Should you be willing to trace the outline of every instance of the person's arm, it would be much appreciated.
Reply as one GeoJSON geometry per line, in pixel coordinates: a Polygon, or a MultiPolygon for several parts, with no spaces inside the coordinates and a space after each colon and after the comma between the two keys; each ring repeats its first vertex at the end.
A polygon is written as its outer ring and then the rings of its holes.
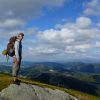
{"type": "Polygon", "coordinates": [[[18,62],[19,60],[19,43],[20,42],[16,41],[14,47],[15,45],[15,56],[18,62]]]}

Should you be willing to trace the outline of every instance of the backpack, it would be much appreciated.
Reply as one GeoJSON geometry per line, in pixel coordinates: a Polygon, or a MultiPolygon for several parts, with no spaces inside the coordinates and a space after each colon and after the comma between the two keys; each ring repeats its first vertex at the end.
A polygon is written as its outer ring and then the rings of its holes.
{"type": "Polygon", "coordinates": [[[12,57],[16,54],[15,53],[14,45],[17,38],[17,36],[14,36],[9,39],[9,43],[7,45],[7,56],[8,54],[11,58],[12,57]]]}
{"type": "Polygon", "coordinates": [[[7,59],[8,62],[9,56],[12,57],[15,55],[15,50],[14,46],[16,39],[17,41],[17,36],[12,36],[9,40],[9,44],[8,42],[6,50],[3,50],[2,53],[4,55],[6,55],[7,59]]]}

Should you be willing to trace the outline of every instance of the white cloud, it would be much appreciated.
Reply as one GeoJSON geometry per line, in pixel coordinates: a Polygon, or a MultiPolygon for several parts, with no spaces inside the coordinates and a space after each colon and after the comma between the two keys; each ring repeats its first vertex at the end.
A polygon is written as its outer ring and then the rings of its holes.
{"type": "Polygon", "coordinates": [[[74,40],[70,38],[74,36],[74,33],[70,30],[66,28],[62,28],[61,30],[49,29],[51,30],[46,30],[42,32],[39,33],[41,34],[37,35],[42,39],[48,41],[46,42],[50,42],[53,43],[51,42],[55,43],[53,42],[58,43],[69,43],[74,41],[74,40]]]}
{"type": "Polygon", "coordinates": [[[8,20],[1,21],[0,24],[0,28],[13,28],[24,25],[24,22],[22,20],[14,19],[6,19],[8,20]]]}
{"type": "Polygon", "coordinates": [[[41,46],[43,47],[40,46],[35,48],[29,47],[28,50],[35,53],[33,54],[35,55],[39,54],[37,55],[41,54],[39,55],[44,54],[46,55],[47,53],[48,55],[51,54],[57,54],[58,50],[57,48],[49,48],[45,47],[41,46]]]}
{"type": "Polygon", "coordinates": [[[91,45],[89,44],[84,44],[80,45],[76,45],[75,48],[78,49],[86,49],[91,48],[91,45]]]}
{"type": "Polygon", "coordinates": [[[100,27],[100,23],[97,23],[97,27],[100,27]]]}
{"type": "Polygon", "coordinates": [[[65,43],[70,44],[76,42],[85,42],[83,41],[87,42],[90,41],[94,39],[94,40],[98,38],[99,39],[100,37],[99,32],[100,34],[100,30],[96,28],[88,27],[88,26],[92,24],[91,20],[90,19],[86,17],[87,18],[81,17],[80,17],[76,19],[76,23],[66,23],[62,25],[63,24],[55,25],[57,26],[56,29],[53,29],[45,30],[41,32],[40,31],[39,37],[44,40],[50,43],[65,43]],[[80,25],[81,23],[84,19],[84,23],[83,25],[80,25]],[[80,29],[79,24],[81,27],[80,29]]]}
{"type": "MultiPolygon", "coordinates": [[[[5,0],[1,1],[3,0],[0,0],[0,19],[13,18],[25,19],[25,20],[33,18],[39,15],[41,15],[43,7],[47,6],[46,7],[48,8],[49,6],[50,8],[55,7],[59,7],[63,5],[65,1],[65,0],[19,0],[13,1],[15,0],[9,0],[9,2],[5,0]]],[[[68,1],[70,0],[67,0],[68,1]]]]}
{"type": "MultiPolygon", "coordinates": [[[[65,53],[66,56],[66,53],[69,57],[72,56],[68,54],[72,54],[74,53],[76,55],[82,55],[82,57],[86,57],[87,55],[89,56],[92,50],[99,47],[99,43],[95,41],[99,41],[100,39],[100,30],[97,28],[93,28],[92,25],[92,21],[87,17],[80,17],[76,19],[76,23],[68,23],[56,25],[56,28],[52,29],[46,30],[39,32],[37,36],[40,41],[40,45],[43,44],[44,44],[44,46],[42,50],[46,51],[45,50],[44,47],[47,48],[49,47],[50,48],[57,48],[57,51],[54,52],[60,51],[59,52],[58,54],[57,52],[57,56],[59,54],[65,53]],[[81,20],[86,23],[80,27],[77,25],[80,24],[81,20]],[[84,28],[82,27],[84,26],[84,28]],[[86,21],[88,22],[85,22],[86,21]],[[89,26],[91,27],[88,27],[89,26]]],[[[48,53],[49,51],[47,50],[46,48],[47,51],[48,53]]],[[[33,48],[34,50],[34,47],[33,48]]],[[[41,49],[40,50],[41,52],[41,49]]]]}
{"type": "Polygon", "coordinates": [[[78,27],[83,28],[88,28],[92,23],[91,19],[87,17],[79,17],[78,19],[77,17],[76,23],[78,27]]]}
{"type": "MultiPolygon", "coordinates": [[[[39,60],[41,61],[45,59],[46,60],[57,60],[57,59],[61,60],[69,58],[71,59],[73,58],[78,59],[82,58],[89,57],[93,58],[94,56],[92,51],[97,48],[100,48],[100,41],[99,43],[100,37],[100,35],[99,22],[96,26],[98,27],[92,27],[93,23],[94,24],[90,18],[85,16],[83,16],[76,18],[77,19],[73,22],[66,21],[65,17],[63,21],[64,24],[59,24],[55,25],[55,27],[51,29],[46,29],[42,31],[35,27],[29,28],[24,29],[26,30],[21,29],[22,25],[23,27],[27,21],[39,16],[39,15],[43,14],[42,10],[45,6],[47,9],[51,9],[55,7],[60,7],[65,3],[63,2],[67,0],[16,0],[18,1],[9,0],[9,2],[6,2],[6,0],[1,0],[0,3],[0,29],[0,43],[1,43],[0,47],[4,49],[8,40],[12,35],[16,35],[21,31],[23,31],[25,33],[25,37],[23,41],[23,59],[26,60],[39,60]],[[73,55],[74,53],[74,57],[73,55]]],[[[97,0],[92,1],[90,2],[85,5],[84,15],[100,15],[99,13],[99,8],[97,2],[99,1],[97,0]],[[98,9],[98,10],[96,10],[94,9],[98,9]]],[[[69,0],[68,0],[66,1],[71,1],[69,0]]],[[[97,54],[96,57],[98,56],[97,54]]]]}
{"type": "Polygon", "coordinates": [[[85,8],[86,9],[82,12],[86,15],[96,15],[96,16],[100,15],[100,0],[91,0],[91,1],[84,4],[85,8]]]}
{"type": "MultiPolygon", "coordinates": [[[[25,30],[24,31],[25,35],[25,39],[23,41],[23,60],[29,60],[27,59],[34,60],[38,59],[41,60],[43,59],[47,60],[52,59],[50,60],[59,59],[59,60],[62,59],[73,58],[73,54],[74,54],[74,58],[78,58],[77,59],[81,56],[81,58],[90,57],[90,56],[93,57],[92,51],[96,48],[100,48],[100,41],[99,43],[100,37],[100,29],[97,27],[92,27],[92,21],[87,17],[78,17],[75,22],[69,22],[62,24],[55,25],[55,27],[54,28],[42,31],[40,31],[36,28],[28,28],[25,30]],[[77,26],[80,24],[79,18],[80,19],[82,18],[87,21],[82,27],[77,26]],[[84,29],[83,27],[84,25],[84,29]]],[[[5,36],[9,35],[8,36],[13,34],[9,33],[5,33],[5,36]]],[[[0,33],[0,37],[1,35],[3,36],[3,34],[4,33],[0,33]]],[[[5,40],[7,43],[8,37],[5,40]]],[[[3,40],[4,38],[2,36],[2,38],[3,40]]],[[[14,31],[13,33],[15,33],[14,31]]]]}
{"type": "Polygon", "coordinates": [[[96,41],[95,47],[100,47],[100,42],[96,41]]]}
{"type": "MultiPolygon", "coordinates": [[[[3,28],[1,27],[12,30],[16,29],[15,30],[20,28],[20,29],[24,27],[26,25],[28,21],[33,20],[33,19],[38,17],[42,15],[44,15],[43,8],[44,10],[44,7],[47,9],[58,8],[62,6],[66,0],[17,0],[16,1],[12,0],[6,1],[8,0],[0,0],[0,27],[3,28]],[[23,25],[24,22],[24,26],[23,25]]],[[[69,0],[67,0],[67,1],[71,1],[69,0]]]]}

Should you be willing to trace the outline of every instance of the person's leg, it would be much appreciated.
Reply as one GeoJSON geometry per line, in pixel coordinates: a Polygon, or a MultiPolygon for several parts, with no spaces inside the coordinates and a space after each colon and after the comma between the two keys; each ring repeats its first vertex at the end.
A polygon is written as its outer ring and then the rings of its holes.
{"type": "Polygon", "coordinates": [[[13,80],[16,81],[18,77],[19,64],[18,63],[15,57],[14,57],[13,61],[13,65],[12,72],[13,80]]]}
{"type": "Polygon", "coordinates": [[[14,76],[13,77],[14,82],[18,79],[16,78],[18,77],[14,76]]]}
{"type": "Polygon", "coordinates": [[[17,72],[16,70],[16,80],[20,81],[18,79],[18,75],[20,70],[21,60],[19,60],[17,72]]]}

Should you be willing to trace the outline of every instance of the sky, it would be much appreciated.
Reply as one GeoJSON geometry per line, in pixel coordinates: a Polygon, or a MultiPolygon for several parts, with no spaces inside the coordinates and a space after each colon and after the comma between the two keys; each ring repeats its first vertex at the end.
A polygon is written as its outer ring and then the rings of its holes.
{"type": "MultiPolygon", "coordinates": [[[[100,0],[0,0],[0,62],[4,61],[7,59],[2,55],[2,51],[5,49],[10,37],[13,36],[17,36],[19,32],[23,32],[25,36],[22,42],[23,46],[23,51],[22,55],[23,57],[23,61],[63,61],[84,60],[90,60],[88,59],[95,60],[100,60],[100,0]]],[[[9,59],[12,60],[12,58],[9,59]]]]}

